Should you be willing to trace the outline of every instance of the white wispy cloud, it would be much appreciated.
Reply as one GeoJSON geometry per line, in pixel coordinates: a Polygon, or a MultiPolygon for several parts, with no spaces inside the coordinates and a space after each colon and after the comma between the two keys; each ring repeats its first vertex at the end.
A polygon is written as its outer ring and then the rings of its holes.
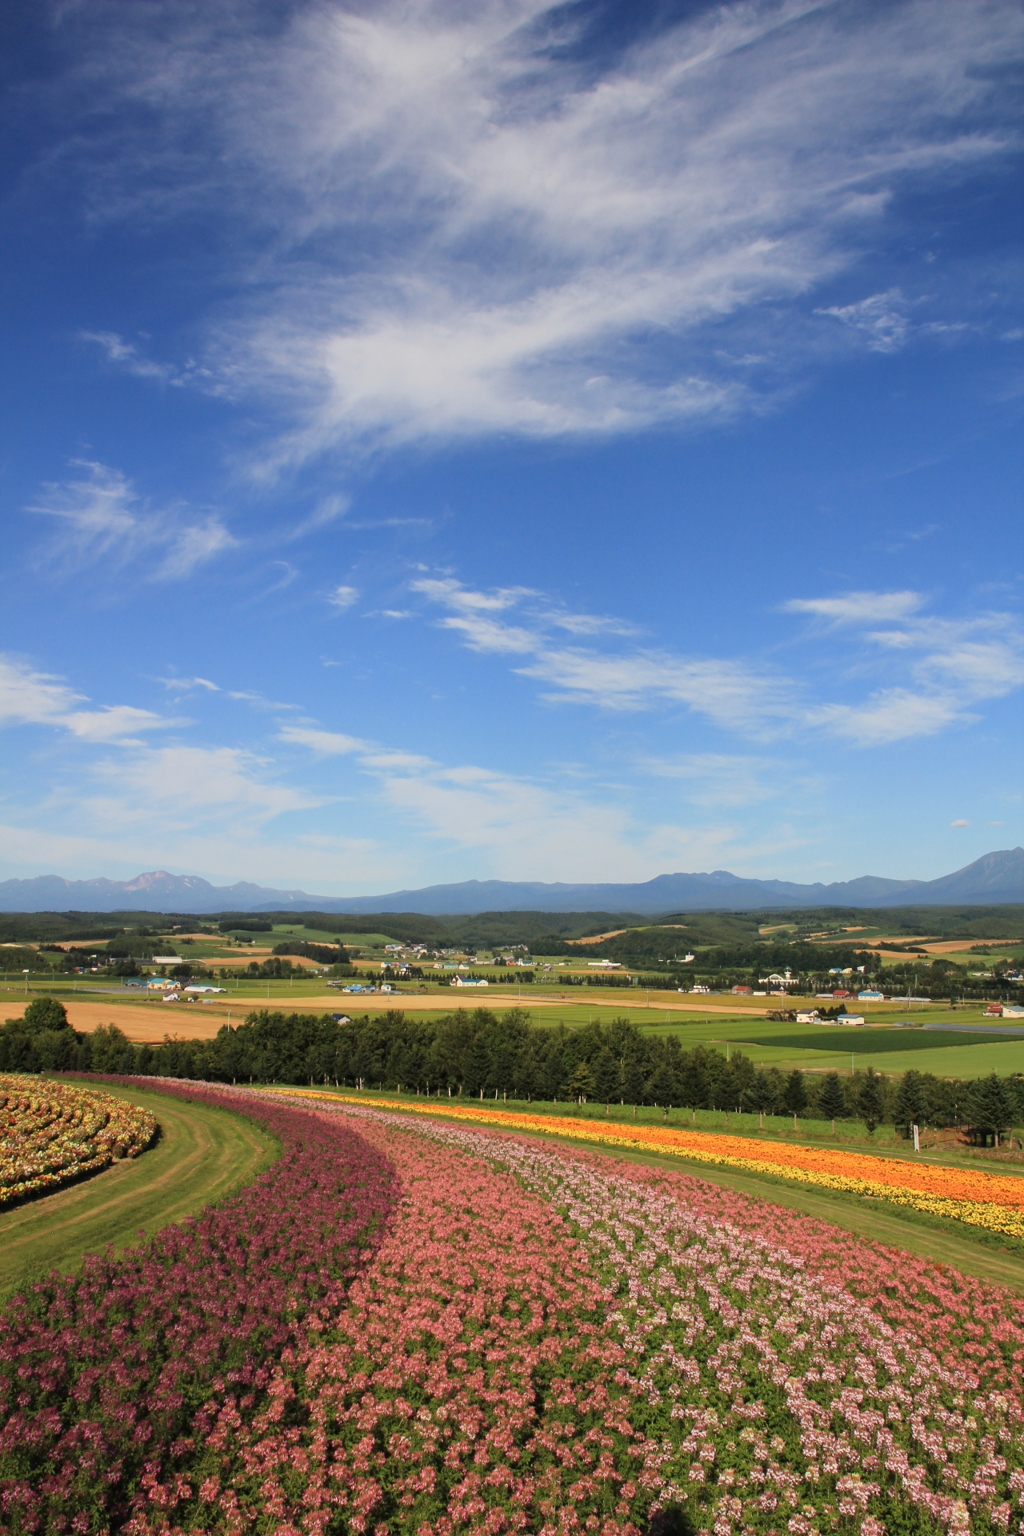
{"type": "Polygon", "coordinates": [[[151,711],[131,706],[104,706],[94,711],[75,710],[65,715],[58,721],[75,736],[84,741],[99,743],[129,741],[140,732],[182,725],[184,721],[160,717],[151,711]]]}
{"type": "Polygon", "coordinates": [[[217,746],[178,745],[139,749],[95,763],[91,771],[101,791],[84,799],[98,825],[140,824],[150,817],[158,817],[165,834],[177,826],[190,828],[213,819],[226,818],[236,824],[247,818],[261,825],[282,814],[317,807],[323,803],[322,797],[275,782],[262,758],[241,748],[217,746]]]}
{"type": "Polygon", "coordinates": [[[81,330],[78,339],[99,347],[108,362],[119,370],[139,378],[167,383],[180,388],[188,383],[213,380],[211,371],[190,358],[181,366],[155,360],[147,356],[137,344],[114,332],[81,330]]]}
{"type": "Polygon", "coordinates": [[[148,506],[125,474],[96,462],[74,461],[81,475],[61,483],[47,483],[40,500],[28,508],[31,512],[56,520],[59,530],[49,543],[48,555],[72,571],[98,561],[122,567],[134,561],[148,561],[150,577],[169,581],[186,578],[216,555],[235,546],[238,542],[214,513],[194,521],[183,508],[155,510],[148,506]]]}
{"type": "MultiPolygon", "coordinates": [[[[773,0],[719,6],[658,28],[610,56],[565,46],[581,18],[531,0],[409,5],[391,0],[358,10],[323,0],[297,10],[283,31],[245,36],[189,8],[125,39],[105,33],[106,55],[86,65],[108,94],[146,103],[155,126],[151,145],[133,116],[115,191],[108,163],[93,209],[116,217],[186,201],[223,204],[249,231],[264,274],[244,312],[221,326],[204,362],[222,389],[286,403],[293,427],[275,457],[298,459],[329,449],[507,432],[536,436],[620,433],[659,422],[719,419],[755,400],[757,391],[721,361],[723,323],[755,331],[762,306],[774,308],[771,368],[786,370],[801,347],[812,292],[880,240],[893,187],[1007,153],[1014,100],[1000,89],[997,69],[1020,50],[1019,17],[1011,1],[914,0],[862,8],[773,0]],[[176,165],[171,144],[191,144],[196,133],[217,143],[198,177],[191,147],[176,165]]],[[[822,311],[888,352],[905,341],[907,304],[891,289],[822,311]]],[[[95,333],[113,363],[164,377],[129,341],[95,333]]],[[[735,355],[764,354],[743,335],[735,355]]]]}
{"type": "Polygon", "coordinates": [[[352,607],[358,600],[360,595],[357,589],[348,585],[339,585],[331,591],[328,600],[331,605],[340,610],[346,610],[352,607]]]}
{"type": "Polygon", "coordinates": [[[630,710],[668,703],[681,704],[729,728],[759,732],[791,717],[796,707],[794,685],[766,667],[757,667],[743,660],[677,656],[653,649],[603,650],[581,645],[568,646],[552,633],[555,629],[613,639],[636,634],[634,626],[600,616],[566,613],[548,597],[525,588],[503,588],[491,593],[475,591],[452,579],[419,578],[410,583],[413,590],[451,611],[440,621],[441,627],[456,632],[466,646],[476,651],[520,658],[515,672],[547,684],[554,691],[544,694],[551,701],[595,705],[606,709],[630,710]],[[492,615],[515,608],[518,622],[512,623],[492,615]]]}
{"type": "Polygon", "coordinates": [[[83,742],[136,744],[137,733],[173,727],[184,722],[157,715],[151,711],[126,705],[103,706],[98,709],[83,709],[84,696],[70,688],[63,679],[36,670],[22,658],[0,655],[0,726],[36,724],[62,728],[83,742]]]}
{"type": "Polygon", "coordinates": [[[636,818],[618,796],[595,796],[557,778],[555,782],[498,771],[473,763],[445,764],[416,753],[317,728],[286,725],[279,732],[280,740],[306,748],[320,758],[353,757],[359,770],[374,779],[383,809],[390,819],[398,813],[406,824],[442,849],[472,849],[489,863],[496,860],[505,878],[647,878],[651,868],[685,859],[705,863],[736,842],[736,830],[726,825],[692,828],[672,824],[649,827],[636,818]]]}
{"type": "Polygon", "coordinates": [[[7,656],[0,659],[0,724],[47,723],[61,720],[85,697],[74,691],[61,679],[51,674],[38,672],[26,662],[17,657],[7,656]]]}
{"type": "Polygon", "coordinates": [[[870,350],[886,353],[899,351],[906,342],[910,329],[906,301],[899,289],[891,289],[848,305],[827,307],[817,310],[817,314],[832,317],[863,335],[870,350]]]}
{"type": "Polygon", "coordinates": [[[196,676],[189,678],[157,678],[156,681],[169,690],[178,693],[184,693],[196,689],[215,693],[221,691],[219,685],[208,679],[196,676]]]}
{"type": "Polygon", "coordinates": [[[688,802],[708,807],[745,807],[774,799],[793,787],[794,782],[799,776],[793,764],[762,758],[709,752],[705,753],[685,753],[674,756],[642,759],[636,766],[654,777],[679,781],[688,802]]]}
{"type": "Polygon", "coordinates": [[[369,750],[369,744],[359,738],[336,732],[331,732],[314,727],[292,725],[288,724],[281,727],[278,733],[278,738],[287,743],[306,747],[318,755],[325,757],[353,754],[369,750]]]}
{"type": "Polygon", "coordinates": [[[783,611],[808,614],[830,620],[836,624],[859,625],[900,621],[917,612],[924,603],[923,595],[913,591],[901,591],[885,593],[858,591],[831,597],[807,599],[793,599],[783,604],[783,611]]]}
{"type": "Polygon", "coordinates": [[[856,704],[832,703],[817,706],[807,712],[806,725],[822,727],[831,735],[861,747],[878,747],[901,741],[934,735],[964,717],[963,703],[951,695],[928,695],[904,688],[881,690],[865,702],[856,704]]]}
{"type": "Polygon", "coordinates": [[[351,503],[351,497],[339,494],[333,494],[322,499],[308,516],[301,520],[288,531],[287,537],[289,541],[296,541],[330,526],[346,515],[351,503]]]}
{"type": "Polygon", "coordinates": [[[854,703],[826,703],[809,709],[806,722],[864,747],[935,734],[953,724],[971,721],[982,702],[1004,697],[1024,685],[1024,633],[1017,615],[993,612],[952,620],[920,613],[921,599],[913,592],[881,593],[859,592],[845,597],[794,601],[785,609],[832,620],[835,624],[861,628],[865,664],[891,674],[899,668],[906,680],[895,686],[882,687],[865,700],[854,703]],[[881,631],[867,627],[881,620],[891,626],[881,631]]]}
{"type": "MultiPolygon", "coordinates": [[[[883,684],[863,699],[814,701],[808,686],[761,662],[746,658],[687,657],[651,648],[613,646],[617,635],[630,635],[630,626],[579,616],[582,631],[604,639],[604,648],[565,644],[552,633],[557,605],[532,589],[506,588],[476,593],[449,576],[413,580],[412,589],[449,612],[438,622],[474,651],[511,658],[515,672],[550,686],[545,699],[622,710],[680,704],[731,732],[761,737],[815,730],[866,748],[933,734],[970,718],[981,701],[1004,696],[1024,683],[1024,638],[1019,621],[1010,614],[983,614],[968,619],[946,620],[920,613],[925,599],[914,591],[882,592],[859,591],[836,596],[791,600],[782,610],[825,622],[835,641],[856,648],[857,669],[880,672],[883,684]]],[[[820,625],[811,628],[817,644],[823,638],[820,625]]]]}

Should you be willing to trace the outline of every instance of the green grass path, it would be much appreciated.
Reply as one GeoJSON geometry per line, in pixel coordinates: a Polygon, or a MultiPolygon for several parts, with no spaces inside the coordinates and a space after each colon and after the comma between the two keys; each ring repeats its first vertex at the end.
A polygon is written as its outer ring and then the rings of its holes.
{"type": "Polygon", "coordinates": [[[123,1088],[104,1083],[96,1088],[148,1109],[159,1120],[160,1136],[156,1144],[137,1159],[121,1162],[83,1182],[0,1214],[0,1300],[52,1268],[67,1272],[75,1268],[86,1254],[127,1247],[139,1242],[140,1229],[149,1235],[220,1200],[251,1181],[278,1156],[278,1144],[270,1134],[242,1116],[155,1092],[123,1088]]]}

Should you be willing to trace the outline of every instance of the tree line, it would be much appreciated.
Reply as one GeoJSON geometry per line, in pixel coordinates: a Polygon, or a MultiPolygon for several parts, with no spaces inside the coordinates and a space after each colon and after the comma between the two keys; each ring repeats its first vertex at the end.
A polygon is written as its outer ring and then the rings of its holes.
{"type": "Polygon", "coordinates": [[[0,1030],[0,1072],[87,1071],[193,1078],[208,1081],[319,1084],[473,1097],[745,1111],[829,1120],[863,1120],[871,1131],[884,1122],[902,1128],[967,1126],[980,1137],[997,1136],[1024,1120],[1024,1076],[985,1078],[979,1083],[946,1079],[909,1069],[900,1074],[813,1074],[758,1067],[745,1055],[697,1045],[685,1050],[677,1037],[646,1036],[624,1016],[573,1030],[533,1025],[526,1010],[459,1010],[430,1021],[395,1010],[341,1022],[331,1015],[257,1010],[236,1027],[223,1026],[211,1041],[166,1040],[162,1045],[134,1045],[112,1024],[86,1035],[74,1031],[59,1000],[37,997],[20,1020],[9,1020],[0,1030]]]}

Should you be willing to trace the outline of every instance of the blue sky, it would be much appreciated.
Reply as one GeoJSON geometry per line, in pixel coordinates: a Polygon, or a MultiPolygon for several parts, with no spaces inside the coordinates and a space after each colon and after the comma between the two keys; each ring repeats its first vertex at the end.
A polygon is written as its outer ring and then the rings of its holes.
{"type": "Polygon", "coordinates": [[[533,0],[374,4],[24,0],[5,9],[3,439],[4,601],[2,875],[130,876],[150,867],[348,895],[464,878],[626,880],[710,868],[800,880],[935,876],[1022,839],[1021,354],[1019,8],[1011,3],[538,4],[533,0]]]}

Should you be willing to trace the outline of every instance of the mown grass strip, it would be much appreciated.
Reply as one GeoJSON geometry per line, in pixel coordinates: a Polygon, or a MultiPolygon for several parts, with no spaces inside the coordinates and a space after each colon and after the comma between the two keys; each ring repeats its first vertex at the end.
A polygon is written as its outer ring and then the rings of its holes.
{"type": "Polygon", "coordinates": [[[135,1161],[123,1161],[83,1182],[0,1214],[0,1300],[54,1268],[67,1273],[79,1265],[86,1254],[126,1248],[172,1223],[195,1214],[252,1181],[279,1156],[280,1146],[270,1133],[244,1116],[147,1090],[129,1089],[104,1081],[101,1090],[151,1110],[161,1130],[155,1144],[135,1161]]]}

